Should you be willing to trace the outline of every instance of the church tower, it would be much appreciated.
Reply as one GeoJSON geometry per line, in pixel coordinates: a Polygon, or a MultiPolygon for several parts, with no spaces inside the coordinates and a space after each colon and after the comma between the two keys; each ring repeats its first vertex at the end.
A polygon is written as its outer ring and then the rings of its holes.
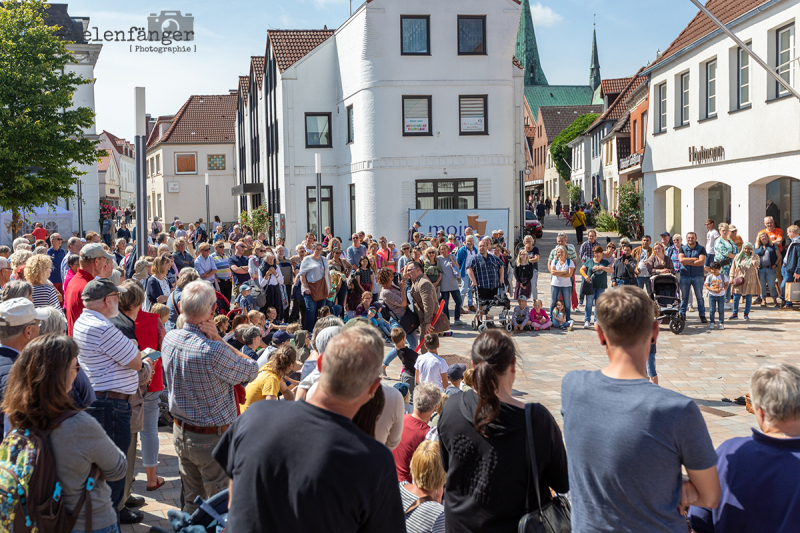
{"type": "Polygon", "coordinates": [[[549,85],[542,69],[534,30],[529,0],[522,0],[522,9],[518,31],[515,55],[517,59],[523,66],[525,71],[524,85],[549,85]]]}
{"type": "Polygon", "coordinates": [[[590,86],[594,92],[601,83],[600,66],[596,38],[596,28],[593,32],[592,55],[590,67],[590,86]]]}

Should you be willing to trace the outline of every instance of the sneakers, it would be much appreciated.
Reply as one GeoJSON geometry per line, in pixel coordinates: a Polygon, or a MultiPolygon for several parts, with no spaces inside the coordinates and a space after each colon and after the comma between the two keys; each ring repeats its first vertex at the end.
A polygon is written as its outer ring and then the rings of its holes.
{"type": "Polygon", "coordinates": [[[587,321],[585,322],[584,323],[584,329],[588,329],[590,327],[590,323],[587,321]]]}
{"type": "MultiPolygon", "coordinates": [[[[705,315],[701,316],[700,315],[700,319],[701,323],[708,323],[708,320],[705,315]]],[[[712,323],[713,325],[713,322],[712,323]]]]}
{"type": "Polygon", "coordinates": [[[569,324],[566,329],[568,330],[566,331],[572,331],[573,329],[573,324],[569,324]]]}
{"type": "Polygon", "coordinates": [[[454,326],[466,326],[467,324],[461,320],[459,319],[460,320],[455,320],[453,323],[454,326]]]}
{"type": "Polygon", "coordinates": [[[750,319],[748,315],[744,315],[744,319],[745,321],[749,321],[750,319]]]}
{"type": "Polygon", "coordinates": [[[725,328],[723,323],[720,323],[718,329],[720,330],[724,330],[725,328]]]}
{"type": "Polygon", "coordinates": [[[727,310],[732,310],[732,304],[728,303],[727,302],[724,306],[724,309],[727,310]]]}
{"type": "Polygon", "coordinates": [[[729,321],[730,320],[738,319],[738,315],[736,312],[729,317],[729,321]]]}
{"type": "Polygon", "coordinates": [[[715,329],[715,325],[714,322],[711,322],[708,327],[709,330],[713,330],[715,329]]]}

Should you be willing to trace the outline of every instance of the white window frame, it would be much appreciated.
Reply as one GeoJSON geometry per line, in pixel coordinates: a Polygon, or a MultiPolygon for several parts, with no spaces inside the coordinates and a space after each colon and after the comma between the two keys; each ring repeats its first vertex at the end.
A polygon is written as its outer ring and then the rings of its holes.
{"type": "MultiPolygon", "coordinates": [[[[737,98],[738,110],[751,105],[751,94],[750,90],[751,86],[750,56],[747,50],[739,47],[737,57],[737,98]],[[744,88],[747,90],[747,98],[745,99],[741,96],[744,88]],[[747,82],[742,81],[746,75],[747,82]]],[[[751,43],[745,43],[749,46],[751,43]]]]}
{"type": "Polygon", "coordinates": [[[690,120],[690,74],[687,72],[680,75],[680,110],[679,121],[681,126],[688,125],[690,120]]]}
{"type": "MultiPolygon", "coordinates": [[[[783,72],[788,73],[788,82],[793,88],[795,84],[795,67],[794,63],[795,55],[795,30],[794,23],[781,29],[776,32],[776,70],[779,76],[784,77],[783,72]],[[781,48],[781,44],[782,36],[788,33],[789,41],[787,48],[781,48]],[[789,53],[788,60],[782,62],[781,57],[782,53],[789,53]]],[[[776,81],[776,91],[777,97],[782,97],[791,93],[776,81]]]]}
{"type": "Polygon", "coordinates": [[[659,108],[659,127],[658,132],[660,133],[666,131],[668,118],[667,113],[667,86],[666,82],[665,82],[658,86],[659,94],[659,98],[658,102],[659,108]]]}
{"type": "Polygon", "coordinates": [[[175,174],[178,175],[197,175],[198,169],[197,153],[193,152],[177,152],[174,154],[175,174]],[[179,156],[192,156],[194,159],[194,171],[184,172],[178,171],[178,165],[177,161],[179,156]]]}
{"type": "Polygon", "coordinates": [[[160,156],[158,153],[155,157],[156,174],[160,174],[161,173],[161,169],[160,156]]]}
{"type": "Polygon", "coordinates": [[[713,59],[705,63],[706,77],[706,99],[705,118],[713,117],[717,115],[716,88],[718,71],[717,66],[717,60],[713,59]],[[712,66],[714,73],[711,72],[712,66]]]}

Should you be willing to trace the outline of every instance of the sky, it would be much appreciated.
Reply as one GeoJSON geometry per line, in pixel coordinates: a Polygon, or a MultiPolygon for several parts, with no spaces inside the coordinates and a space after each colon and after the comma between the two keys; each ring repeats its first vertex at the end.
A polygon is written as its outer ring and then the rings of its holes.
{"type": "MultiPolygon", "coordinates": [[[[177,54],[143,53],[129,50],[138,43],[104,42],[95,70],[96,125],[98,133],[105,129],[117,136],[133,141],[133,120],[134,86],[146,87],[147,112],[154,116],[175,114],[191,95],[222,94],[238,87],[238,76],[249,74],[250,55],[264,55],[267,29],[333,29],[342,24],[350,15],[350,0],[272,0],[225,2],[203,0],[157,3],[147,0],[138,4],[118,1],[60,0],[68,2],[70,16],[90,16],[90,28],[97,27],[100,34],[107,30],[128,30],[131,26],[146,27],[148,15],[165,11],[179,11],[193,16],[196,52],[177,54]]],[[[633,75],[640,67],[655,59],[657,50],[665,50],[698,11],[689,0],[531,0],[532,15],[543,68],[550,85],[588,84],[593,20],[596,24],[602,79],[633,75]]],[[[360,4],[361,0],[353,0],[353,10],[360,4]]]]}

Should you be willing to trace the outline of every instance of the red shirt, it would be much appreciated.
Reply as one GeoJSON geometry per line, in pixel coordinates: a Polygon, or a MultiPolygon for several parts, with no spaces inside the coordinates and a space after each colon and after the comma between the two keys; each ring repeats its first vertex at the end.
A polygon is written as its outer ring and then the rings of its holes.
{"type": "Polygon", "coordinates": [[[49,234],[47,230],[42,227],[40,227],[35,229],[31,232],[33,236],[37,239],[46,240],[46,239],[48,235],[49,234]]]}
{"type": "MultiPolygon", "coordinates": [[[[147,348],[155,350],[160,350],[160,338],[158,326],[161,320],[158,314],[141,311],[140,310],[134,323],[136,327],[135,332],[139,345],[140,350],[147,348]]],[[[151,382],[148,388],[148,392],[161,392],[164,388],[161,357],[155,361],[153,377],[151,382]]]]}
{"type": "Polygon", "coordinates": [[[424,440],[427,433],[431,428],[425,423],[409,414],[404,415],[404,424],[400,443],[392,452],[395,460],[398,478],[399,482],[406,481],[411,483],[412,479],[410,471],[410,463],[413,455],[420,443],[424,440]]]}
{"type": "Polygon", "coordinates": [[[81,296],[84,289],[88,283],[95,278],[90,273],[80,268],[70,281],[65,297],[65,306],[68,325],[68,334],[72,337],[74,324],[80,316],[84,308],[84,305],[81,296]]]}
{"type": "Polygon", "coordinates": [[[385,267],[389,269],[393,272],[396,272],[396,267],[393,265],[385,265],[385,263],[391,260],[392,251],[388,248],[385,250],[379,249],[377,253],[383,260],[385,267]]]}

